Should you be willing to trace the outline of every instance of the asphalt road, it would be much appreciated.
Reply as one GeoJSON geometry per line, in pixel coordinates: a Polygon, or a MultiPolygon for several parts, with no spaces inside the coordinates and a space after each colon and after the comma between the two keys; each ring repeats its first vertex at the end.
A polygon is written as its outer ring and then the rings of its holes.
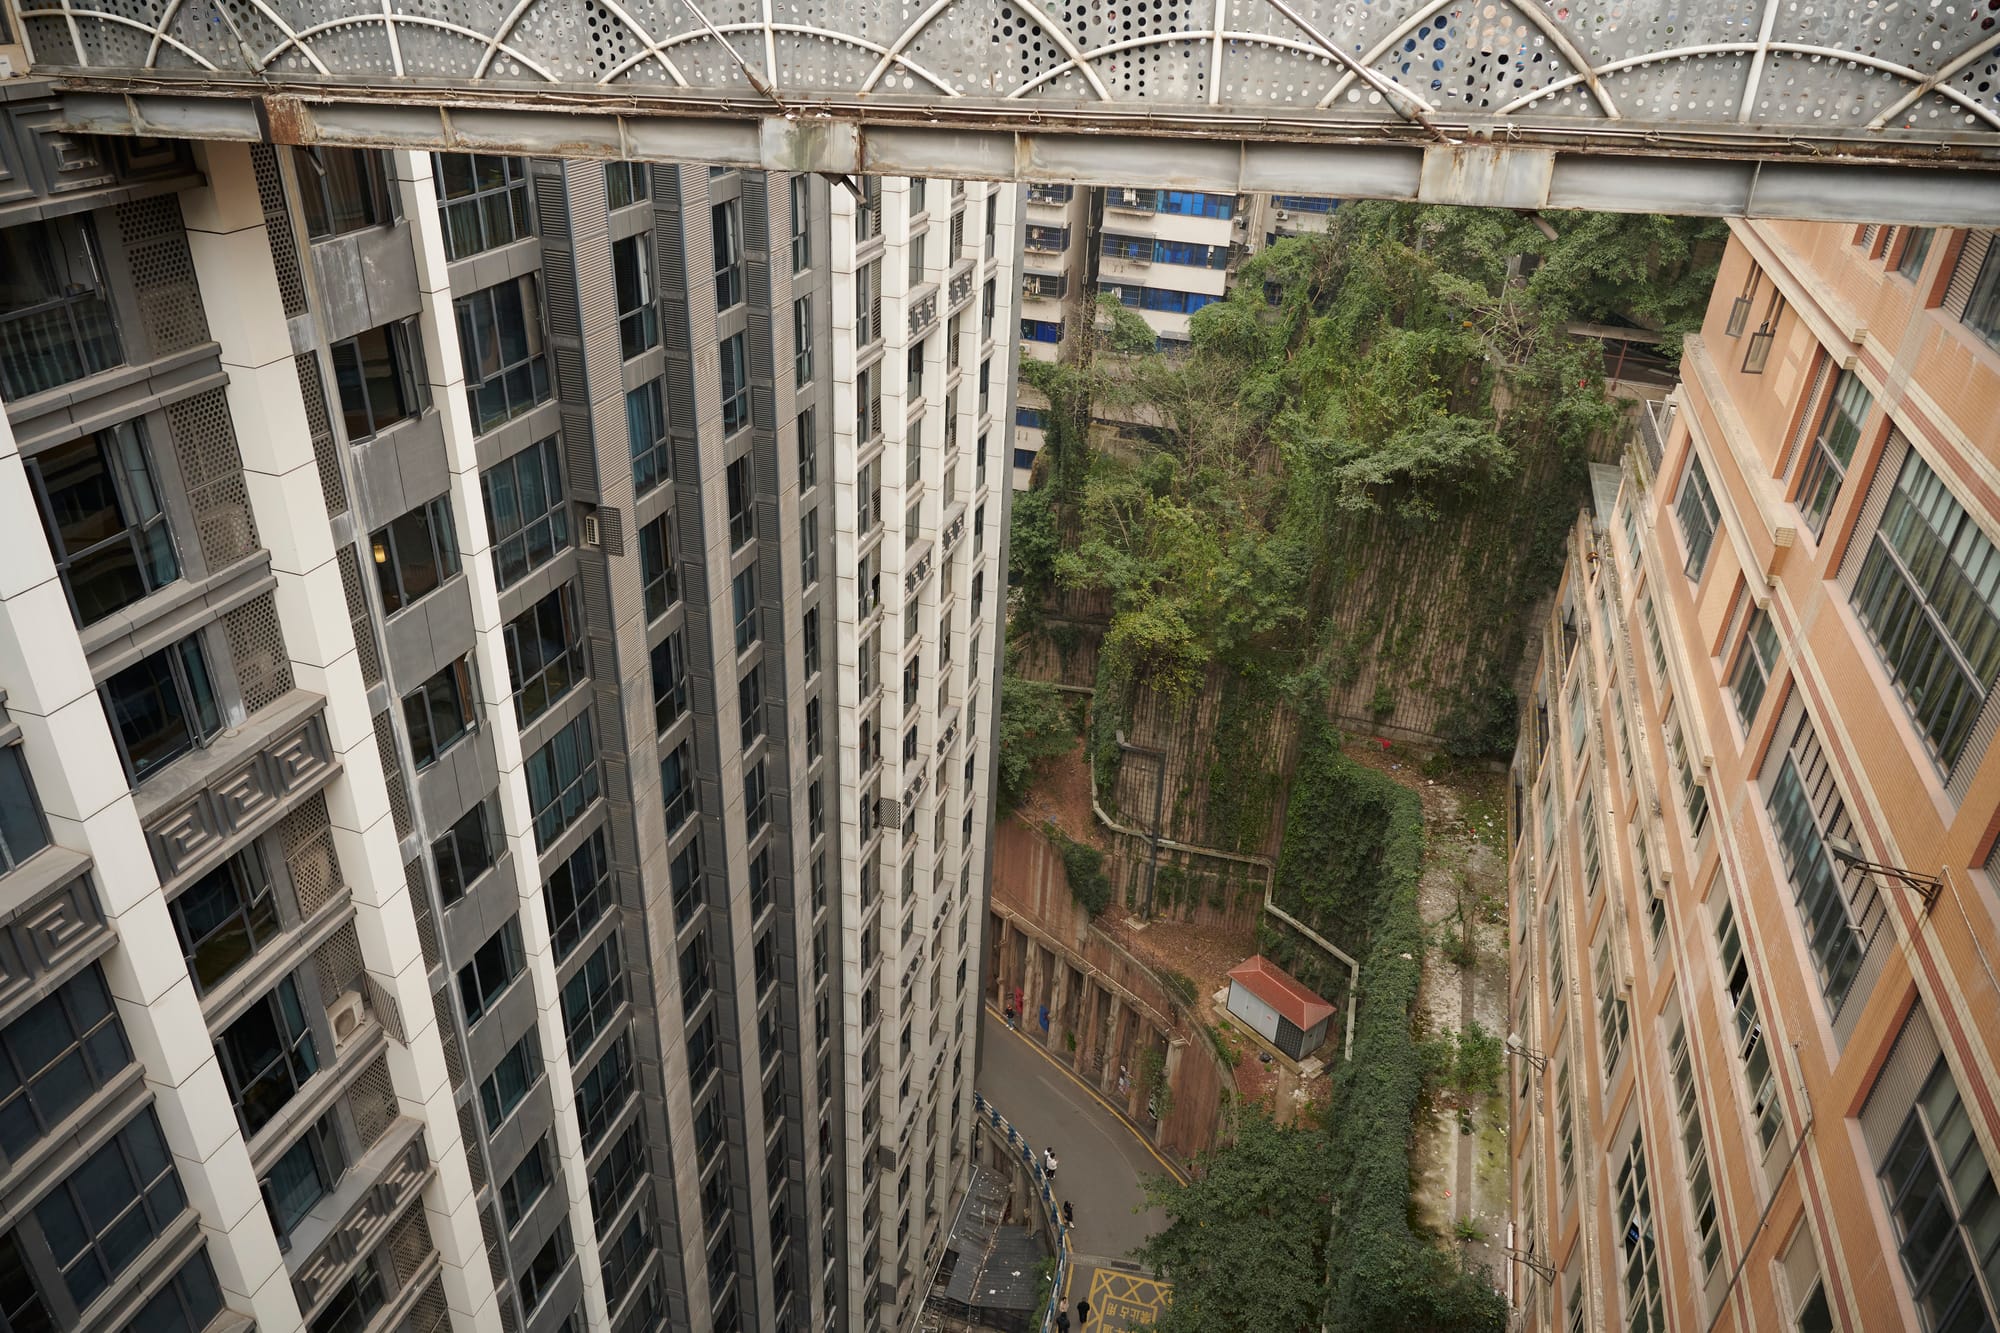
{"type": "Polygon", "coordinates": [[[1003,1020],[988,1012],[985,1017],[983,1062],[976,1082],[981,1093],[1037,1150],[1051,1146],[1058,1157],[1057,1198],[1071,1201],[1076,1218],[1070,1246],[1075,1254],[1129,1262],[1132,1249],[1167,1222],[1161,1210],[1146,1208],[1141,1179],[1167,1171],[1146,1143],[1084,1086],[1025,1036],[1008,1030],[1003,1020]]]}

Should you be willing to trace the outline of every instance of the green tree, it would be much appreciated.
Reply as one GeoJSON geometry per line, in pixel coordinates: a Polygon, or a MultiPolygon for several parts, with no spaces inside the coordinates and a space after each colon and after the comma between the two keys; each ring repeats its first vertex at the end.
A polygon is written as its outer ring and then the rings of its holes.
{"type": "Polygon", "coordinates": [[[1244,1113],[1234,1142],[1205,1155],[1194,1182],[1184,1186],[1164,1176],[1147,1181],[1148,1201],[1164,1210],[1169,1224],[1138,1248],[1136,1256],[1173,1284],[1172,1302],[1157,1325],[1165,1333],[1318,1333],[1324,1305],[1326,1252],[1330,1231],[1332,1163],[1327,1136],[1314,1129],[1277,1127],[1259,1110],[1244,1113]]]}
{"type": "Polygon", "coordinates": [[[1009,809],[1023,798],[1038,766],[1045,760],[1069,753],[1078,741],[1078,730],[1062,693],[1050,683],[1005,674],[1002,681],[998,752],[1000,802],[1009,809]]]}

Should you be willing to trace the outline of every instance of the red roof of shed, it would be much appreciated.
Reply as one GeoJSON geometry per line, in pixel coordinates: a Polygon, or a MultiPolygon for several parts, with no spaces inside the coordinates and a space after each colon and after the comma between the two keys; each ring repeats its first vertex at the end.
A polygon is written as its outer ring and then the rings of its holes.
{"type": "Polygon", "coordinates": [[[1230,971],[1228,977],[1265,1002],[1302,1031],[1306,1031],[1335,1014],[1335,1008],[1272,962],[1258,954],[1230,971]]]}

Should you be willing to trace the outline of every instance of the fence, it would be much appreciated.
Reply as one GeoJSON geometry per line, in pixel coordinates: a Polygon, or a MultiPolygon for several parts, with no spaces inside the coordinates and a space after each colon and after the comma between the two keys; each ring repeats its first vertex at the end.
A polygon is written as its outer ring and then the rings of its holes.
{"type": "Polygon", "coordinates": [[[1004,1134],[1006,1143],[1018,1153],[1028,1172],[1029,1179],[1035,1183],[1046,1229],[1054,1239],[1056,1267],[1049,1300],[1038,1325],[1042,1333],[1051,1333],[1054,1327],[1055,1295],[1063,1290],[1068,1277],[1071,1262],[1067,1235],[1059,1220],[1058,1206],[1049,1180],[1032,1146],[976,1089],[973,1098],[976,1113],[983,1115],[994,1128],[1004,1134]]]}

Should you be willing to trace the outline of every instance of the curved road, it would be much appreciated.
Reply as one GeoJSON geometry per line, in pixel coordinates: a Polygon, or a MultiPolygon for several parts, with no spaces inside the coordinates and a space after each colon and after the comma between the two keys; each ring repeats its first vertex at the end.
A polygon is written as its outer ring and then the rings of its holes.
{"type": "MultiPolygon", "coordinates": [[[[1039,1151],[1051,1146],[1059,1159],[1056,1196],[1072,1203],[1076,1221],[1069,1240],[1075,1261],[1068,1293],[1072,1303],[1087,1296],[1106,1316],[1101,1325],[1113,1329],[1153,1322],[1145,1312],[1164,1298],[1164,1285],[1144,1281],[1130,1251],[1167,1223],[1163,1211],[1146,1206],[1142,1179],[1168,1173],[1167,1163],[1085,1085],[1023,1033],[1009,1031],[1003,1019],[985,1011],[981,1059],[976,1084],[981,1093],[1039,1151]]],[[[1101,1327],[1094,1311],[1090,1329],[1101,1327]]]]}

